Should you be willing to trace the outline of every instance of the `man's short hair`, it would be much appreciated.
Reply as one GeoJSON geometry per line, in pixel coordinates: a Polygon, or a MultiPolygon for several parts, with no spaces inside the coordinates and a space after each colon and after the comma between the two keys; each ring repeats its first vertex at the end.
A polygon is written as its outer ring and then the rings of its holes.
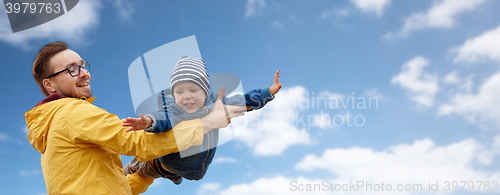
{"type": "Polygon", "coordinates": [[[45,96],[48,96],[49,94],[43,85],[43,80],[50,75],[52,70],[51,69],[49,65],[49,60],[56,54],[69,48],[67,44],[63,42],[58,41],[48,44],[46,44],[39,52],[36,57],[32,67],[32,71],[33,77],[41,91],[45,96]]]}

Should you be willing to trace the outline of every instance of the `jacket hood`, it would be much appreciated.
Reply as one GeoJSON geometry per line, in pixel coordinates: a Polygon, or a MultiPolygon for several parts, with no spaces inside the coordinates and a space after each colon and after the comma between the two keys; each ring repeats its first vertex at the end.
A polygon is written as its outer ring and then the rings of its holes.
{"type": "Polygon", "coordinates": [[[43,100],[41,101],[37,104],[34,106],[36,107],[43,104],[56,100],[63,98],[64,98],[68,97],[60,94],[53,94],[47,97],[43,100]]]}
{"type": "MultiPolygon", "coordinates": [[[[65,106],[67,101],[78,100],[74,98],[68,98],[65,96],[57,94],[52,94],[54,95],[49,96],[37,104],[34,108],[30,110],[25,113],[25,118],[28,129],[28,139],[32,146],[41,153],[43,154],[45,151],[47,143],[47,137],[50,127],[53,123],[58,121],[53,121],[54,117],[56,113],[61,107],[65,106]]],[[[90,102],[91,104],[95,98],[92,97],[86,100],[90,102]]]]}

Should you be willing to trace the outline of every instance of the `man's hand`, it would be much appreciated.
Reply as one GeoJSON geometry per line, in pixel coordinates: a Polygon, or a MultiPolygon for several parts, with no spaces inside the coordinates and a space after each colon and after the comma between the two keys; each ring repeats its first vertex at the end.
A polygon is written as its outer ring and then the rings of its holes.
{"type": "Polygon", "coordinates": [[[222,103],[222,99],[225,93],[225,89],[221,88],[216,99],[214,106],[211,112],[205,116],[201,118],[203,126],[203,132],[204,134],[213,129],[224,128],[228,126],[232,118],[244,115],[243,111],[247,110],[245,106],[235,106],[225,105],[222,103]]]}
{"type": "Polygon", "coordinates": [[[142,130],[147,128],[151,126],[152,124],[152,119],[149,117],[144,116],[141,112],[140,117],[141,118],[133,118],[127,117],[129,118],[124,119],[122,126],[127,126],[132,127],[128,129],[127,132],[132,131],[142,130]]]}
{"type": "Polygon", "coordinates": [[[282,86],[279,81],[279,77],[280,77],[279,75],[280,71],[278,70],[275,75],[274,78],[274,83],[270,88],[270,92],[272,96],[273,94],[273,96],[277,93],[278,93],[282,86]]]}

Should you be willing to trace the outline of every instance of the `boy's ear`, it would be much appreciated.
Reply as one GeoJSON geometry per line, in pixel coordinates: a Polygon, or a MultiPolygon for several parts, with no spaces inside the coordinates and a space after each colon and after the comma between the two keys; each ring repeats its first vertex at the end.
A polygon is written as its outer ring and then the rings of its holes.
{"type": "Polygon", "coordinates": [[[56,91],[55,87],[54,86],[49,80],[50,79],[44,79],[42,82],[44,87],[47,91],[47,92],[51,93],[55,93],[56,91]]]}

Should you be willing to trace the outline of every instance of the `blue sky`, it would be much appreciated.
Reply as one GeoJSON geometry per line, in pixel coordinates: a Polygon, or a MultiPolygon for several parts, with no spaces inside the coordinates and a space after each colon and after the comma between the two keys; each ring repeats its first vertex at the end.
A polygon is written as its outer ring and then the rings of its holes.
{"type": "MultiPolygon", "coordinates": [[[[319,190],[308,192],[306,186],[328,182],[341,185],[364,180],[370,184],[390,184],[394,190],[398,184],[423,184],[423,190],[418,192],[394,191],[393,194],[494,194],[493,190],[477,192],[479,183],[475,183],[474,191],[445,191],[445,181],[468,181],[500,182],[500,108],[500,25],[499,0],[444,0],[406,1],[384,0],[304,1],[246,0],[232,1],[178,1],[82,0],[74,9],[59,18],[34,28],[12,34],[6,12],[0,13],[0,35],[2,107],[0,137],[1,172],[0,185],[4,194],[45,194],[46,190],[40,165],[40,155],[27,141],[24,113],[44,98],[31,76],[31,66],[38,51],[44,44],[59,40],[64,41],[85,60],[92,63],[92,89],[96,105],[123,118],[135,115],[128,82],[128,66],[141,55],[159,46],[195,34],[201,54],[209,72],[233,73],[239,76],[245,90],[271,86],[275,70],[280,70],[283,87],[274,101],[261,110],[246,114],[251,125],[239,137],[219,147],[214,161],[204,179],[197,182],[185,180],[179,187],[166,180],[157,180],[145,194],[162,194],[167,193],[198,194],[332,194],[319,190]],[[376,98],[378,107],[360,108],[358,102],[376,98]],[[439,192],[429,192],[428,183],[439,183],[439,192]],[[311,104],[319,98],[323,101],[320,107],[311,104]]],[[[388,194],[383,192],[366,191],[360,192],[348,191],[344,194],[388,194]]],[[[123,156],[123,163],[132,158],[123,156]]]]}

